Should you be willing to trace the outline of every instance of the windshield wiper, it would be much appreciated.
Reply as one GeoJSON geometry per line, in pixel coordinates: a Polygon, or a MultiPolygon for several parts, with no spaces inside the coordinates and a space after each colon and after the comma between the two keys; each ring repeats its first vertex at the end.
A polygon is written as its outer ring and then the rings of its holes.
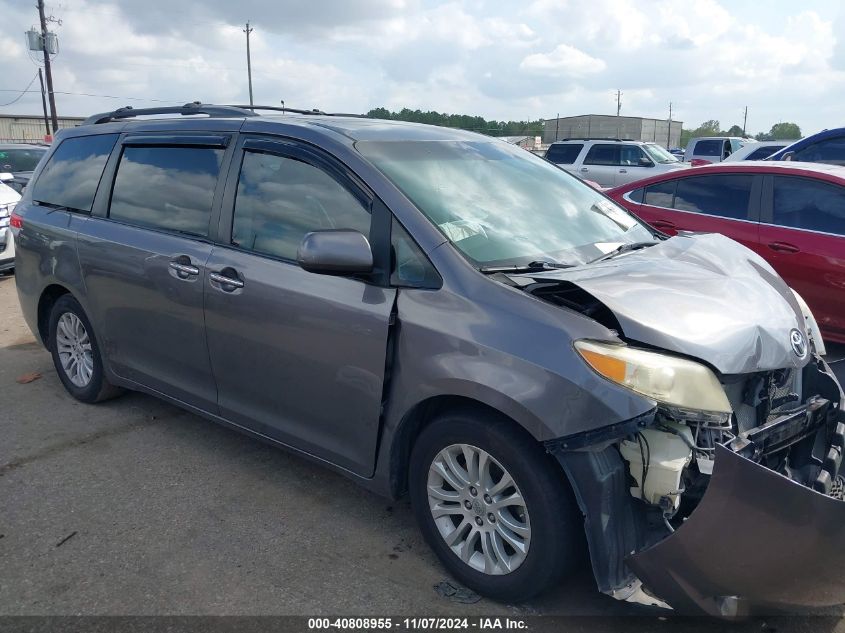
{"type": "Polygon", "coordinates": [[[563,264],[555,262],[541,261],[535,261],[522,265],[492,266],[484,266],[479,268],[480,272],[485,274],[504,273],[524,273],[539,272],[548,270],[570,268],[574,266],[571,264],[563,264]]]}
{"type": "Polygon", "coordinates": [[[607,253],[587,262],[588,265],[609,259],[623,253],[646,248],[658,244],[658,241],[639,241],[635,242],[622,244],[607,253]]]}

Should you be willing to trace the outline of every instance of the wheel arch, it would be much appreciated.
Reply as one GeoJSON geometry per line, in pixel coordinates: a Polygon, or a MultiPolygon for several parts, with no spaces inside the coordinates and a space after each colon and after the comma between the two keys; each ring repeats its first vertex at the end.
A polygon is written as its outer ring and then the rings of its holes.
{"type": "Polygon", "coordinates": [[[49,327],[50,315],[53,307],[60,297],[68,293],[76,299],[71,290],[62,284],[52,283],[45,287],[40,294],[37,309],[37,324],[38,334],[42,342],[47,349],[51,350],[52,343],[49,336],[49,327]]]}

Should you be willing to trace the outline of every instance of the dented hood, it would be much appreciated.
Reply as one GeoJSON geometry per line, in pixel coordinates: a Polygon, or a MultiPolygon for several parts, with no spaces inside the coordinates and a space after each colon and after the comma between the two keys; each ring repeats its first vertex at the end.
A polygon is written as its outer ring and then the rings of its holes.
{"type": "Polygon", "coordinates": [[[761,257],[733,240],[718,234],[687,234],[670,238],[657,245],[618,256],[600,263],[530,275],[538,281],[562,280],[577,285],[608,307],[615,314],[625,338],[705,360],[723,373],[732,374],[803,366],[808,361],[798,357],[791,347],[790,332],[796,328],[807,337],[802,311],[787,285],[761,257]]]}

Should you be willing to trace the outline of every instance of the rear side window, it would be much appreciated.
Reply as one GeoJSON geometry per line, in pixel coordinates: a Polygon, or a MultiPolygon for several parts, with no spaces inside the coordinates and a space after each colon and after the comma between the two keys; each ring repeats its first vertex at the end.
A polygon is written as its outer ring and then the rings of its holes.
{"type": "Polygon", "coordinates": [[[722,148],[723,140],[709,139],[707,140],[701,140],[696,143],[693,154],[697,156],[721,156],[722,152],[722,148]]]}
{"type": "Polygon", "coordinates": [[[735,219],[747,219],[749,202],[753,176],[749,175],[715,175],[688,177],[678,180],[674,203],[674,209],[695,212],[735,219]]]}
{"type": "Polygon", "coordinates": [[[33,199],[38,202],[84,212],[90,212],[96,191],[107,160],[118,138],[117,134],[102,135],[67,138],[62,142],[50,158],[33,186],[33,199]]]}
{"type": "Polygon", "coordinates": [[[584,164],[597,165],[620,165],[620,146],[609,144],[596,144],[591,147],[584,161],[584,164]]]}
{"type": "Polygon", "coordinates": [[[326,172],[313,165],[293,158],[273,154],[246,152],[244,156],[240,173],[233,218],[232,243],[241,248],[290,260],[295,259],[299,245],[306,234],[312,231],[332,229],[354,229],[369,237],[371,215],[368,209],[348,190],[326,172]]]}
{"type": "Polygon", "coordinates": [[[558,164],[573,164],[583,148],[583,144],[552,144],[549,148],[545,157],[551,162],[558,164]]]}
{"type": "Polygon", "coordinates": [[[773,196],[773,222],[777,225],[823,232],[845,236],[845,190],[839,186],[801,178],[775,176],[773,196]]]}
{"type": "Polygon", "coordinates": [[[746,156],[746,160],[762,160],[770,156],[777,151],[778,151],[785,146],[765,146],[756,149],[748,155],[746,156]]]}
{"type": "Polygon", "coordinates": [[[645,191],[644,198],[644,203],[648,205],[670,209],[673,208],[673,201],[677,184],[677,180],[668,180],[670,181],[661,182],[648,186],[645,191]]]}
{"type": "Polygon", "coordinates": [[[839,165],[845,165],[845,137],[837,137],[824,140],[813,144],[796,152],[792,160],[798,161],[817,162],[839,165]]]}
{"type": "Polygon", "coordinates": [[[204,237],[208,236],[211,207],[224,149],[185,146],[171,147],[143,146],[126,146],[116,172],[109,214],[111,219],[156,229],[204,237]]]}

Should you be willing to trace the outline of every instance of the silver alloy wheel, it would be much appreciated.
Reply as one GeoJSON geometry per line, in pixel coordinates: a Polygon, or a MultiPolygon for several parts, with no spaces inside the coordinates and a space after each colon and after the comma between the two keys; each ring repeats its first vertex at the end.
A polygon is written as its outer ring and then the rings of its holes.
{"type": "Polygon", "coordinates": [[[524,562],[530,546],[531,530],[527,507],[518,486],[506,469],[487,452],[469,444],[453,444],[440,451],[430,466],[427,483],[429,506],[437,529],[450,549],[472,568],[485,574],[500,575],[512,572],[524,562]]]}
{"type": "Polygon", "coordinates": [[[57,323],[56,334],[56,344],[58,356],[63,370],[66,375],[75,386],[83,388],[89,384],[93,373],[93,355],[91,341],[88,333],[82,322],[77,315],[71,312],[65,312],[60,317],[57,323]]]}

